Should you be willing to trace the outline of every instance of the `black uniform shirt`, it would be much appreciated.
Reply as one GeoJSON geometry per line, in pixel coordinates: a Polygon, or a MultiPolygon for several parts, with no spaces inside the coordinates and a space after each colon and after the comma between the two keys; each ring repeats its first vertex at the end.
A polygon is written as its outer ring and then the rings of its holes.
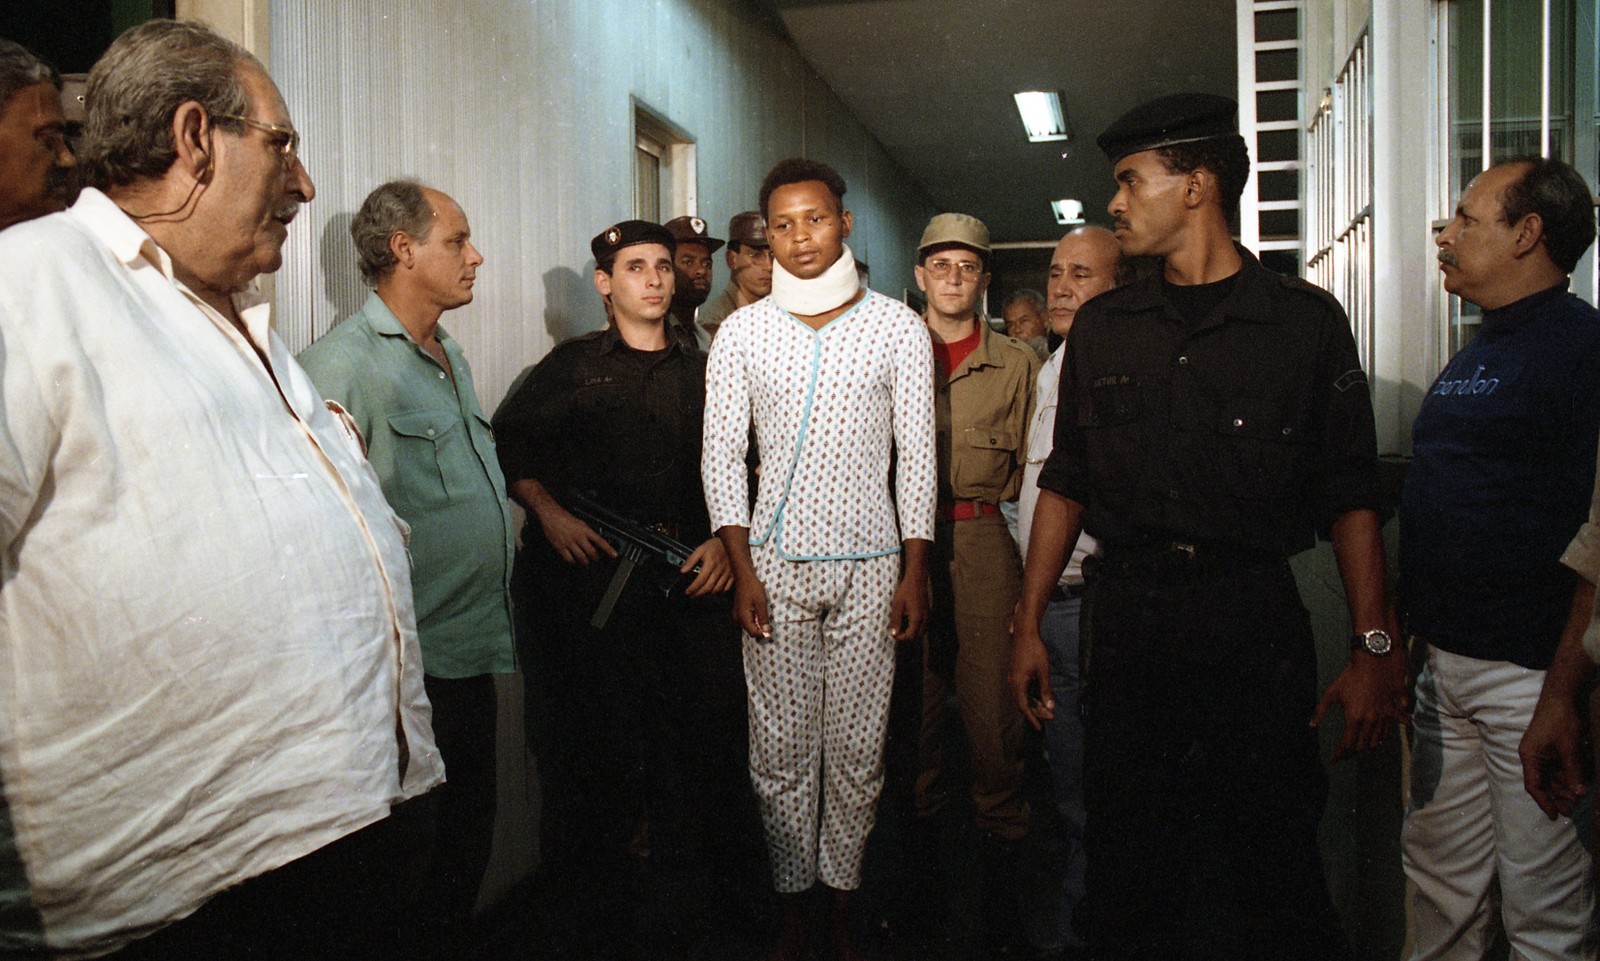
{"type": "Polygon", "coordinates": [[[1243,265],[1233,289],[1199,324],[1189,325],[1163,295],[1161,274],[1103,294],[1083,306],[1068,337],[1062,369],[1053,453],[1040,474],[1039,485],[1083,504],[1083,530],[1113,547],[1176,540],[1223,545],[1282,557],[1310,546],[1344,511],[1380,507],[1374,424],[1368,388],[1344,312],[1331,295],[1305,282],[1271,273],[1240,247],[1243,265]]]}
{"type": "MultiPolygon", "coordinates": [[[[575,490],[640,523],[674,525],[680,541],[693,546],[709,537],[709,524],[700,478],[700,461],[706,357],[671,337],[664,351],[640,351],[629,347],[612,327],[561,343],[516,382],[492,419],[499,457],[508,484],[534,477],[559,500],[575,490]]],[[[535,526],[524,534],[524,543],[542,542],[535,526]]]]}

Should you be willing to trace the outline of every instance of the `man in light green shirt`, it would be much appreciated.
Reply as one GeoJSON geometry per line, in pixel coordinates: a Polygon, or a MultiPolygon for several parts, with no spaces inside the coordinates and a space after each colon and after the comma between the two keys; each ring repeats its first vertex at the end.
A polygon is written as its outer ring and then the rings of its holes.
{"type": "Polygon", "coordinates": [[[480,407],[467,363],[457,343],[438,325],[442,312],[468,304],[481,255],[471,243],[467,217],[449,196],[408,180],[384,184],[370,194],[350,225],[364,279],[375,291],[358,311],[300,354],[298,359],[326,398],[344,407],[358,427],[389,504],[410,526],[415,604],[435,736],[445,763],[447,783],[427,796],[422,810],[412,814],[432,844],[427,873],[406,914],[414,923],[419,958],[453,958],[463,953],[492,838],[495,806],[495,691],[491,674],[514,671],[508,587],[515,538],[489,421],[480,407]]]}

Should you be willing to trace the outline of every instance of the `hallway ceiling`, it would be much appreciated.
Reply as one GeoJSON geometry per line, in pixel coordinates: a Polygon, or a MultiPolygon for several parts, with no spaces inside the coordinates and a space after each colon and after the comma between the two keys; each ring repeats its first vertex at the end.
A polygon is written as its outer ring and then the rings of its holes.
{"type": "Polygon", "coordinates": [[[1064,231],[1052,219],[1049,201],[1066,197],[1082,200],[1089,223],[1108,221],[1104,208],[1112,193],[1110,170],[1093,139],[1122,112],[1157,95],[1188,90],[1236,96],[1235,0],[875,0],[762,0],[780,20],[803,55],[851,110],[942,209],[972,213],[987,222],[995,242],[1054,240],[1064,231]],[[1029,89],[1062,91],[1072,139],[1065,142],[1028,143],[1011,95],[1029,89]]]}

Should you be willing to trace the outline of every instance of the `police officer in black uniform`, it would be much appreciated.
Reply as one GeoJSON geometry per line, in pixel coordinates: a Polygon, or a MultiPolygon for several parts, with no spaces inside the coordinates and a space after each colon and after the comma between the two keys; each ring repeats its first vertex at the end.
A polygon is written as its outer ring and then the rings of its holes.
{"type": "Polygon", "coordinates": [[[538,757],[544,800],[541,825],[542,884],[548,920],[565,930],[563,948],[574,957],[670,957],[691,947],[713,904],[707,844],[728,835],[759,838],[755,803],[745,772],[745,691],[727,596],[733,578],[721,543],[711,535],[699,471],[706,357],[664,326],[674,288],[672,234],[655,223],[626,220],[593,238],[594,281],[612,317],[608,328],[561,343],[518,380],[492,420],[510,494],[529,512],[512,584],[527,694],[529,735],[538,757]],[[616,549],[589,524],[573,515],[578,497],[692,548],[670,595],[659,589],[673,574],[645,564],[630,578],[603,629],[591,623],[618,566],[616,549]],[[646,894],[632,881],[646,875],[666,917],[638,918],[646,894]]]}
{"type": "Polygon", "coordinates": [[[1044,469],[1015,629],[1011,683],[1020,708],[1035,724],[1054,710],[1037,622],[1080,528],[1101,540],[1103,555],[1087,598],[1086,797],[1087,894],[1077,918],[1094,959],[1324,959],[1348,954],[1325,884],[1315,838],[1327,786],[1311,721],[1341,703],[1347,724],[1335,758],[1374,746],[1408,710],[1404,663],[1386,605],[1373,417],[1367,385],[1344,312],[1329,294],[1305,282],[1273,274],[1231,239],[1228,225],[1250,169],[1231,99],[1176,94],[1125,114],[1099,138],[1120,186],[1109,208],[1126,255],[1162,257],[1162,268],[1142,281],[1103,294],[1081,308],[1066,347],[1053,454],[1044,469]],[[1319,531],[1333,540],[1356,634],[1350,663],[1317,703],[1313,635],[1286,557],[1312,545],[1319,531]]]}

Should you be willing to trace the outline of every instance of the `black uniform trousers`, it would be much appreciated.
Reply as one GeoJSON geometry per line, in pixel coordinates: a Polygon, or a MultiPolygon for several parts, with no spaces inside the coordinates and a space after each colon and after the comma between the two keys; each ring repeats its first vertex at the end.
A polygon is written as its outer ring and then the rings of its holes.
{"type": "Polygon", "coordinates": [[[1158,574],[1105,570],[1089,590],[1085,628],[1092,635],[1087,677],[1085,762],[1087,894],[1077,916],[1095,961],[1229,961],[1343,958],[1348,953],[1327,890],[1315,835],[1327,793],[1316,733],[1307,726],[1316,699],[1316,661],[1309,621],[1287,563],[1269,561],[1243,568],[1158,574]]]}
{"type": "Polygon", "coordinates": [[[540,545],[522,552],[513,579],[527,692],[529,736],[537,757],[542,790],[540,886],[566,949],[559,957],[649,957],[686,948],[718,922],[729,889],[748,891],[761,866],[750,857],[760,844],[759,820],[747,773],[746,702],[739,643],[726,596],[696,599],[663,596],[636,574],[602,631],[589,623],[615,565],[605,560],[587,568],[568,565],[540,545]]]}

